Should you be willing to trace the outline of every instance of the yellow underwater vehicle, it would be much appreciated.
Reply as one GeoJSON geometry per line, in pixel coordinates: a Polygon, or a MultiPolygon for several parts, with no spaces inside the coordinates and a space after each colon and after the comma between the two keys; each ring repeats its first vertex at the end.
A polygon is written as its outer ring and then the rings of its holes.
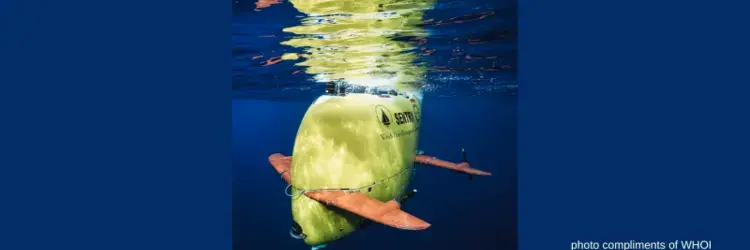
{"type": "Polygon", "coordinates": [[[293,224],[290,235],[318,249],[374,222],[404,230],[422,230],[428,228],[430,224],[401,210],[401,205],[417,191],[406,191],[416,163],[446,168],[463,174],[488,176],[492,174],[471,168],[465,161],[459,164],[443,161],[417,152],[422,100],[420,84],[426,71],[424,64],[415,63],[420,51],[413,43],[394,38],[405,37],[420,40],[429,35],[421,26],[424,12],[435,4],[435,0],[289,0],[297,10],[307,15],[299,26],[285,28],[283,31],[293,35],[282,45],[303,49],[304,53],[281,56],[281,60],[304,60],[295,64],[301,67],[318,82],[326,84],[326,95],[320,96],[307,110],[300,124],[291,157],[276,153],[269,157],[270,163],[288,184],[286,193],[291,197],[293,224]],[[351,86],[365,87],[363,92],[346,90],[351,86]]]}
{"type": "Polygon", "coordinates": [[[445,168],[461,173],[486,176],[492,174],[469,167],[467,162],[456,164],[418,153],[417,145],[421,114],[421,97],[391,92],[382,94],[354,93],[345,94],[333,93],[319,97],[308,109],[300,125],[293,149],[293,157],[276,153],[269,157],[270,163],[288,184],[286,192],[292,199],[293,226],[290,233],[293,238],[300,239],[317,249],[346,236],[358,229],[375,222],[400,229],[411,230],[420,230],[428,228],[430,224],[401,210],[401,204],[414,194],[417,190],[406,191],[416,163],[445,168]]]}

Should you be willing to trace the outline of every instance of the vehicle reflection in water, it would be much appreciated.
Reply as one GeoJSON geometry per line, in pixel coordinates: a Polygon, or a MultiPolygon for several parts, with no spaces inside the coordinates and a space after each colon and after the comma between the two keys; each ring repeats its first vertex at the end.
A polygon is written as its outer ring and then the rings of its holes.
{"type": "Polygon", "coordinates": [[[232,26],[233,56],[232,72],[234,97],[289,101],[313,99],[325,92],[329,82],[347,82],[364,86],[396,86],[402,89],[419,87],[425,94],[440,98],[449,98],[460,96],[492,95],[498,93],[515,95],[517,87],[517,64],[516,55],[517,19],[516,6],[514,0],[457,0],[433,1],[395,0],[391,2],[362,0],[341,2],[325,1],[251,0],[235,2],[232,26]]]}
{"type": "Polygon", "coordinates": [[[288,54],[267,60],[264,65],[271,65],[283,60],[300,60],[296,65],[303,67],[305,73],[312,75],[318,83],[337,82],[360,86],[393,89],[400,91],[415,91],[421,87],[427,67],[424,63],[414,62],[418,57],[433,52],[418,49],[419,41],[426,41],[427,32],[424,28],[423,16],[425,11],[433,7],[435,0],[417,0],[395,1],[377,0],[373,1],[351,0],[290,0],[297,10],[307,15],[301,21],[301,25],[286,28],[282,31],[294,34],[291,38],[281,43],[285,45],[304,49],[301,54],[288,54]]]}

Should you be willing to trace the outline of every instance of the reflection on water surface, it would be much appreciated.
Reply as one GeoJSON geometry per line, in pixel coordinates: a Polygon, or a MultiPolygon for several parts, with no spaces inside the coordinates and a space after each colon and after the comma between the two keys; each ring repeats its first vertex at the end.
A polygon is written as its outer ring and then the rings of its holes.
{"type": "Polygon", "coordinates": [[[419,89],[440,96],[472,95],[492,93],[516,94],[516,18],[515,1],[489,1],[481,4],[451,1],[417,0],[321,0],[259,0],[253,3],[252,9],[243,9],[237,1],[233,21],[233,87],[236,97],[283,99],[310,99],[323,93],[326,82],[337,82],[369,87],[395,88],[400,91],[419,89]]]}

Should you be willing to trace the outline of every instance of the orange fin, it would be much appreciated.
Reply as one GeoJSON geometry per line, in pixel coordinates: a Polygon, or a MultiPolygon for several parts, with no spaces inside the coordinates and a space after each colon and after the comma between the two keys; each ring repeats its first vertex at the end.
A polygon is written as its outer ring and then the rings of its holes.
{"type": "Polygon", "coordinates": [[[417,163],[435,166],[465,173],[471,175],[487,176],[491,176],[491,173],[472,168],[470,166],[467,162],[463,162],[458,164],[438,159],[434,157],[423,155],[416,155],[414,161],[417,163]]]}
{"type": "Polygon", "coordinates": [[[291,184],[291,177],[290,173],[292,156],[286,156],[276,153],[269,156],[269,162],[276,170],[281,176],[281,178],[285,180],[288,184],[291,184]]]}
{"type": "Polygon", "coordinates": [[[306,196],[325,204],[335,206],[353,213],[379,223],[400,229],[411,230],[422,230],[428,228],[430,224],[420,219],[401,210],[399,204],[393,200],[386,203],[381,202],[370,197],[365,194],[358,192],[347,192],[336,190],[334,191],[323,191],[305,192],[306,196]]]}

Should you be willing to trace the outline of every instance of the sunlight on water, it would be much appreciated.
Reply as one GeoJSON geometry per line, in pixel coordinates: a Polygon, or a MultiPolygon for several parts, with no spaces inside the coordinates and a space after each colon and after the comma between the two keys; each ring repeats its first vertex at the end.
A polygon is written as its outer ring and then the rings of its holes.
{"type": "Polygon", "coordinates": [[[357,92],[372,90],[373,86],[381,90],[394,88],[401,92],[423,92],[427,95],[443,98],[462,96],[491,95],[495,93],[514,95],[518,85],[516,79],[516,55],[517,15],[515,2],[510,0],[476,0],[472,1],[436,0],[247,0],[235,2],[233,10],[232,32],[232,86],[235,97],[289,101],[311,100],[324,93],[327,83],[344,83],[348,92],[352,88],[357,92]]]}
{"type": "Polygon", "coordinates": [[[394,88],[400,91],[413,91],[421,85],[426,71],[426,64],[416,63],[418,48],[410,42],[397,40],[394,38],[405,37],[425,38],[428,34],[421,26],[424,11],[434,6],[434,1],[424,0],[401,1],[395,4],[387,0],[370,1],[350,0],[339,1],[335,0],[295,0],[291,2],[297,10],[307,15],[302,21],[302,25],[286,28],[282,30],[296,35],[281,44],[305,49],[305,53],[299,56],[305,59],[295,65],[305,67],[305,73],[314,75],[315,81],[324,83],[334,81],[366,87],[394,88]]]}

